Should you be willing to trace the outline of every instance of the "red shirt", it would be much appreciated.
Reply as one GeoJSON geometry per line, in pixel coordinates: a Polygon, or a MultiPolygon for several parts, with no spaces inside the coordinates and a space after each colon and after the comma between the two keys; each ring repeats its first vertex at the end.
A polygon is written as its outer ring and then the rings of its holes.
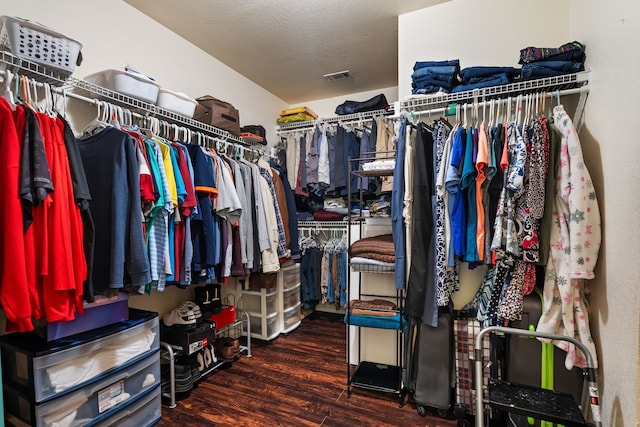
{"type": "Polygon", "coordinates": [[[0,210],[0,303],[6,314],[7,320],[6,331],[17,331],[21,332],[33,330],[25,261],[25,247],[21,201],[18,193],[19,183],[20,153],[20,144],[13,120],[11,107],[4,98],[0,98],[0,157],[4,165],[0,168],[0,202],[3,206],[0,210]]]}

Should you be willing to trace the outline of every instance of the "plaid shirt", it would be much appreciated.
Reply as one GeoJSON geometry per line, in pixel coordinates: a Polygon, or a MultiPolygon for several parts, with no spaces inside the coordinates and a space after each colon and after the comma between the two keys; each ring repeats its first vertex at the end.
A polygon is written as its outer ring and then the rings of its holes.
{"type": "Polygon", "coordinates": [[[276,219],[278,230],[278,241],[277,254],[279,258],[285,258],[290,256],[290,252],[286,246],[286,239],[284,231],[284,227],[280,210],[277,199],[272,177],[270,171],[259,165],[260,173],[266,180],[273,198],[276,215],[276,219]]]}

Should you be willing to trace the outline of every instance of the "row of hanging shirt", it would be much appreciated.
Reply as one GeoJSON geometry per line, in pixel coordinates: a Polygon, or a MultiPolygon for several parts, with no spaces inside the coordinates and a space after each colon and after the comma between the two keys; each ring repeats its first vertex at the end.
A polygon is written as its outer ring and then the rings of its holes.
{"type": "Polygon", "coordinates": [[[36,91],[33,83],[23,76],[15,76],[17,89],[12,91],[10,85],[14,77],[9,71],[5,71],[0,104],[0,156],[4,164],[0,170],[0,199],[3,206],[0,215],[0,299],[7,318],[7,331],[33,331],[32,319],[45,318],[48,322],[73,320],[76,312],[82,314],[88,267],[84,254],[86,242],[90,242],[93,236],[90,227],[85,228],[83,224],[92,222],[88,205],[91,198],[84,175],[84,170],[73,133],[65,119],[56,113],[51,93],[47,93],[46,102],[38,103],[34,96],[36,91]]]}
{"type": "Polygon", "coordinates": [[[131,285],[140,292],[150,292],[152,288],[163,290],[167,282],[184,285],[215,280],[225,281],[231,276],[244,276],[251,271],[273,272],[279,270],[279,258],[289,257],[279,201],[276,192],[277,175],[261,157],[256,163],[247,161],[238,154],[231,156],[204,145],[183,143],[158,136],[159,126],[144,131],[129,123],[114,127],[98,120],[96,133],[78,140],[94,199],[107,205],[96,207],[106,225],[105,235],[115,236],[123,231],[118,224],[109,223],[110,218],[129,218],[131,222],[126,229],[129,241],[114,247],[114,240],[96,242],[96,250],[112,252],[103,254],[107,260],[118,254],[117,248],[135,255],[125,274],[107,264],[102,266],[102,274],[94,277],[94,284],[101,278],[100,289],[121,288],[123,277],[128,277],[131,285]],[[134,276],[141,271],[148,271],[148,275],[134,276]],[[122,197],[118,206],[109,204],[122,197]],[[134,181],[139,174],[139,187],[134,181]],[[107,284],[104,277],[111,277],[107,284]]]}
{"type": "Polygon", "coordinates": [[[92,301],[95,294],[109,295],[128,285],[141,292],[152,288],[163,289],[166,280],[181,284],[245,274],[250,271],[279,269],[279,258],[288,256],[285,232],[275,191],[276,174],[262,158],[255,163],[217,153],[212,149],[194,144],[184,144],[158,136],[158,129],[144,132],[131,124],[132,114],[124,114],[123,110],[98,101],[98,116],[78,139],[67,122],[53,110],[53,94],[45,89],[44,101],[31,98],[36,95],[35,82],[22,77],[23,91],[11,91],[5,77],[1,123],[6,136],[1,144],[7,166],[0,187],[7,216],[1,225],[3,275],[1,285],[10,330],[28,331],[33,328],[30,319],[45,317],[47,321],[73,320],[75,312],[82,312],[82,300],[92,301]],[[24,103],[13,104],[15,92],[24,103]]]}
{"type": "MultiPolygon", "coordinates": [[[[347,159],[369,158],[374,162],[376,155],[370,153],[387,153],[394,149],[399,122],[383,116],[373,117],[369,123],[362,122],[349,124],[340,122],[336,124],[320,123],[310,129],[286,132],[283,136],[285,141],[287,177],[297,196],[308,196],[311,192],[320,197],[327,196],[345,196],[347,192],[349,172],[353,168],[347,159]]],[[[363,189],[373,192],[377,189],[390,192],[392,184],[392,177],[386,177],[381,186],[372,178],[364,178],[360,182],[357,177],[351,176],[351,192],[357,192],[362,184],[363,189]]]]}
{"type": "Polygon", "coordinates": [[[320,230],[300,228],[299,244],[302,251],[301,266],[301,301],[304,305],[312,308],[319,304],[334,304],[337,309],[343,307],[346,303],[347,275],[347,249],[348,249],[346,228],[327,230],[320,230]],[[324,235],[324,231],[330,233],[328,238],[324,235]]]}
{"type": "MultiPolygon", "coordinates": [[[[592,346],[586,307],[584,280],[592,277],[600,243],[600,222],[597,202],[589,174],[582,159],[581,148],[571,120],[560,103],[554,107],[551,122],[544,114],[544,102],[531,95],[527,98],[517,97],[514,116],[508,111],[512,101],[508,99],[506,115],[502,117],[496,102],[489,102],[489,121],[475,113],[476,123],[470,124],[459,117],[454,127],[441,119],[431,127],[419,125],[434,149],[425,148],[431,155],[432,165],[425,165],[432,178],[428,194],[433,194],[434,230],[434,283],[429,287],[434,305],[445,306],[449,304],[451,293],[459,289],[459,265],[468,261],[470,269],[482,263],[490,266],[470,307],[478,310],[478,319],[486,325],[507,323],[521,318],[523,297],[544,281],[545,311],[538,326],[540,330],[573,336],[592,346]]],[[[410,137],[412,133],[410,125],[407,134],[406,167],[418,166],[419,158],[412,160],[415,146],[410,137]]],[[[572,346],[559,343],[568,352],[567,365],[584,365],[584,359],[572,346]]],[[[420,276],[411,266],[412,262],[424,262],[410,257],[407,299],[420,276]]],[[[416,310],[422,318],[431,319],[435,308],[423,305],[416,310]]],[[[405,204],[410,210],[417,195],[405,196],[405,204]]],[[[407,302],[410,311],[413,303],[407,302]]]]}

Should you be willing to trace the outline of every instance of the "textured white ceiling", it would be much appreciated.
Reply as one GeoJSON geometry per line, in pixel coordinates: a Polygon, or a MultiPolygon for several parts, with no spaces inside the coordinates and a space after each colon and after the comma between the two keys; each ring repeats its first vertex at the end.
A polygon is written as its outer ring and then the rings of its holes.
{"type": "Polygon", "coordinates": [[[447,0],[180,0],[124,0],[129,4],[196,45],[230,67],[288,103],[293,104],[397,85],[397,31],[398,15],[427,7],[447,0]],[[322,75],[349,69],[353,77],[329,82],[322,75]]]}

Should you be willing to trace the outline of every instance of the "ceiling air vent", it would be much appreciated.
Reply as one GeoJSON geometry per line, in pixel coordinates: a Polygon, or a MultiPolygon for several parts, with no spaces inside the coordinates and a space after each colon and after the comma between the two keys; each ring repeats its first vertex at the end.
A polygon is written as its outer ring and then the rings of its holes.
{"type": "Polygon", "coordinates": [[[328,81],[331,81],[343,79],[352,77],[351,71],[347,70],[343,70],[345,71],[342,71],[326,74],[322,76],[328,81]]]}

